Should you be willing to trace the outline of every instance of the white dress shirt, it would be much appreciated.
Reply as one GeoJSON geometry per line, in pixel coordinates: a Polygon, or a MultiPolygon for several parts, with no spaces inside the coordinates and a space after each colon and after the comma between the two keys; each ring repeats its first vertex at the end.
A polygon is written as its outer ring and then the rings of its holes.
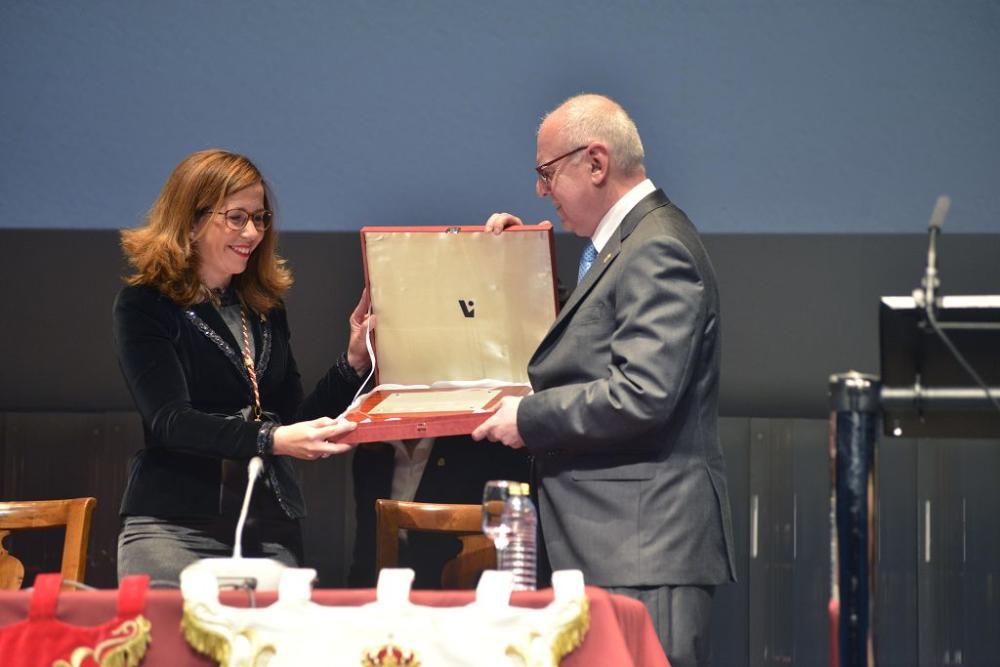
{"type": "Polygon", "coordinates": [[[591,241],[599,254],[628,213],[639,201],[657,189],[650,179],[645,179],[620,198],[605,214],[594,231],[591,241]]]}
{"type": "Polygon", "coordinates": [[[395,500],[413,501],[429,457],[435,438],[424,438],[418,441],[411,454],[403,442],[398,440],[390,442],[394,449],[394,467],[391,488],[391,498],[395,500]]]}

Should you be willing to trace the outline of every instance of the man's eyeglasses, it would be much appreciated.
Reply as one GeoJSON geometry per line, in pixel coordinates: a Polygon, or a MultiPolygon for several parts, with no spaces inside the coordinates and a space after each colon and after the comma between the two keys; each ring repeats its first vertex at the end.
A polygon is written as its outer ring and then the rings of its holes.
{"type": "Polygon", "coordinates": [[[538,177],[545,186],[550,186],[555,170],[549,170],[552,165],[589,147],[589,143],[578,147],[553,159],[534,167],[538,177]]]}
{"type": "Polygon", "coordinates": [[[273,218],[273,212],[268,210],[260,210],[252,213],[240,208],[235,208],[224,211],[209,211],[212,213],[222,215],[228,228],[233,231],[242,231],[245,227],[248,221],[252,220],[255,228],[260,232],[266,231],[271,225],[273,218]]]}

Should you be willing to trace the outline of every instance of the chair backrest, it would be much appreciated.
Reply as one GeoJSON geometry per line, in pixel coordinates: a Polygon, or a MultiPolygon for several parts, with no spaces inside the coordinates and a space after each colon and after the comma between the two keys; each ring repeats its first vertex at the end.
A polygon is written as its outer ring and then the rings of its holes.
{"type": "Polygon", "coordinates": [[[410,502],[385,499],[377,499],[376,504],[376,573],[384,567],[395,567],[399,565],[399,529],[454,534],[461,540],[462,546],[460,553],[444,565],[441,582],[444,589],[470,589],[475,587],[479,575],[483,570],[496,568],[496,555],[492,542],[481,532],[481,506],[469,504],[449,504],[410,502]]]}
{"type": "Polygon", "coordinates": [[[85,575],[87,551],[92,515],[97,500],[92,497],[62,500],[0,502],[0,590],[15,590],[20,588],[24,575],[23,564],[3,548],[2,539],[13,530],[34,529],[64,526],[65,530],[61,566],[61,572],[63,579],[82,583],[85,575]]]}

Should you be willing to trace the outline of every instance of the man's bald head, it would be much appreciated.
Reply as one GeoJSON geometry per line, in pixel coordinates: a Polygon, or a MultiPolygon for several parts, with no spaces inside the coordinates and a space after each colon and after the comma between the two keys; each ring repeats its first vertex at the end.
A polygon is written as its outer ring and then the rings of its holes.
{"type": "Polygon", "coordinates": [[[544,117],[541,125],[554,124],[558,129],[559,135],[566,146],[577,146],[599,141],[606,145],[613,165],[621,177],[631,180],[645,177],[643,146],[636,125],[620,105],[606,96],[594,94],[581,94],[568,99],[544,117]]]}

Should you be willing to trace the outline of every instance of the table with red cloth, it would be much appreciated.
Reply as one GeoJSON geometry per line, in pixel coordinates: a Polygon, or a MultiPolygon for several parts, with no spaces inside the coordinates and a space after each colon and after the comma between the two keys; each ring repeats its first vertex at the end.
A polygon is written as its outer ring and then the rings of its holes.
{"type": "MultiPolygon", "coordinates": [[[[613,665],[617,667],[669,667],[647,611],[642,603],[627,597],[608,593],[602,589],[588,586],[586,592],[590,609],[590,626],[582,644],[562,660],[561,667],[592,667],[596,665],[613,665]]],[[[180,590],[149,590],[144,616],[151,622],[153,639],[142,665],[151,666],[215,665],[211,659],[197,653],[187,645],[180,629],[183,601],[180,590]]],[[[117,593],[114,589],[95,591],[70,591],[61,593],[56,616],[65,622],[81,625],[97,625],[115,616],[117,593]]],[[[356,606],[375,601],[375,589],[318,589],[313,591],[312,600],[318,604],[334,606],[356,606]]],[[[412,591],[409,599],[415,604],[431,606],[456,606],[473,602],[475,591],[412,591]]],[[[31,591],[0,592],[0,626],[26,619],[31,591]]],[[[512,605],[533,608],[544,607],[553,600],[552,589],[532,592],[515,592],[511,599],[512,605]]],[[[248,596],[245,592],[223,591],[221,601],[226,605],[249,607],[248,596]]],[[[275,593],[257,593],[256,606],[266,606],[275,600],[275,593]]]]}

